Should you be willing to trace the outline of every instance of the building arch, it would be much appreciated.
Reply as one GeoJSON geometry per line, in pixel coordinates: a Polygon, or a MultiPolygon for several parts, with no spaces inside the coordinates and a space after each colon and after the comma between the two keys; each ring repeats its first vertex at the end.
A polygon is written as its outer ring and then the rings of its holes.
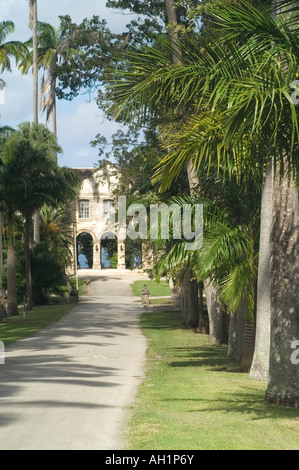
{"type": "Polygon", "coordinates": [[[77,265],[78,269],[93,269],[94,259],[94,236],[87,230],[80,230],[76,237],[76,241],[77,265]]]}
{"type": "Polygon", "coordinates": [[[102,269],[117,268],[119,263],[118,262],[118,241],[117,237],[114,232],[107,231],[101,234],[100,241],[100,245],[101,267],[102,269]]]}

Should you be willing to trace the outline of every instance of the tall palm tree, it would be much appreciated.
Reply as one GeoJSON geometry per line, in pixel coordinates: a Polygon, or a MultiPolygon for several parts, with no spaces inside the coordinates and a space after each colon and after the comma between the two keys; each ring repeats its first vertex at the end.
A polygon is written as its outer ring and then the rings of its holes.
{"type": "MultiPolygon", "coordinates": [[[[8,138],[14,130],[14,129],[9,126],[3,126],[1,127],[0,128],[0,167],[3,163],[2,159],[3,161],[5,143],[8,138]]],[[[0,204],[0,293],[1,291],[1,285],[3,273],[3,256],[2,235],[2,231],[3,215],[2,213],[4,209],[5,211],[5,204],[0,204]]]]}
{"type": "MultiPolygon", "coordinates": [[[[61,28],[55,28],[49,23],[37,21],[37,48],[36,52],[37,58],[37,69],[43,68],[45,73],[42,78],[40,102],[40,108],[42,112],[46,112],[46,123],[49,124],[51,116],[52,117],[53,134],[57,137],[56,99],[56,95],[57,69],[63,62],[67,61],[76,55],[84,54],[83,52],[71,46],[72,37],[65,37],[61,28]]],[[[33,58],[22,65],[23,73],[27,72],[33,58]]],[[[28,47],[34,51],[33,38],[26,43],[28,47]]]]}
{"type": "Polygon", "coordinates": [[[33,84],[33,122],[38,123],[38,72],[37,41],[37,0],[29,0],[29,27],[32,31],[33,36],[32,41],[32,62],[33,84]]]}
{"type": "MultiPolygon", "coordinates": [[[[8,126],[0,127],[0,171],[1,177],[0,192],[1,196],[0,217],[2,221],[2,213],[6,215],[8,230],[7,262],[7,298],[8,304],[5,313],[9,316],[18,314],[17,299],[16,272],[14,244],[14,214],[15,208],[12,202],[9,192],[7,189],[6,185],[9,180],[6,176],[6,169],[4,165],[5,160],[11,156],[11,147],[9,144],[9,138],[14,131],[15,130],[8,126]]],[[[0,254],[1,260],[1,265],[3,268],[3,258],[2,245],[0,254]]],[[[2,226],[1,228],[0,234],[1,240],[1,246],[2,244],[2,226]]],[[[2,282],[3,269],[1,269],[0,277],[2,282]]],[[[0,286],[1,296],[4,299],[4,294],[0,286]]]]}
{"type": "MultiPolygon", "coordinates": [[[[284,151],[281,156],[279,167],[274,169],[275,177],[272,189],[273,211],[271,230],[270,275],[271,273],[270,294],[271,323],[270,328],[271,336],[268,385],[266,393],[266,400],[270,403],[287,406],[299,407],[299,400],[297,372],[292,364],[290,371],[285,371],[289,358],[289,352],[288,341],[297,341],[299,330],[299,323],[296,314],[298,310],[298,281],[299,231],[298,227],[299,211],[298,172],[291,167],[284,151]],[[291,174],[291,179],[286,175],[291,174]],[[281,289],[279,295],[277,289],[281,289]],[[284,303],[288,302],[288,308],[284,303]]],[[[290,20],[288,25],[289,29],[295,29],[298,22],[298,4],[289,1],[273,0],[272,5],[272,16],[278,19],[284,15],[290,20]]]]}
{"type": "MultiPolygon", "coordinates": [[[[294,383],[296,374],[290,365],[290,344],[298,333],[299,322],[294,319],[294,314],[299,308],[295,293],[298,289],[298,278],[295,274],[298,230],[294,224],[298,218],[296,200],[298,194],[293,182],[298,172],[298,110],[292,100],[292,83],[296,78],[299,56],[297,23],[288,15],[273,19],[269,11],[255,8],[248,2],[241,2],[239,6],[213,4],[210,13],[213,21],[224,34],[218,41],[201,36],[195,41],[184,39],[180,44],[183,60],[182,64],[174,66],[169,57],[157,50],[146,48],[131,56],[129,67],[118,84],[116,90],[119,94],[117,100],[122,116],[135,110],[138,104],[140,116],[152,106],[189,105],[197,116],[192,118],[174,143],[173,150],[161,163],[155,178],[163,189],[167,188],[190,159],[194,159],[196,170],[206,161],[218,160],[231,172],[238,174],[250,174],[257,165],[262,165],[265,172],[271,159],[280,173],[276,173],[276,189],[274,199],[274,218],[276,225],[272,225],[271,253],[272,263],[270,272],[276,291],[271,294],[271,311],[277,327],[272,329],[271,344],[273,361],[269,368],[278,371],[283,363],[284,376],[282,381],[277,373],[267,393],[267,400],[295,405],[299,397],[294,383]],[[287,239],[289,244],[282,253],[278,248],[281,234],[293,234],[287,239]],[[280,185],[280,177],[285,177],[291,186],[286,191],[285,184],[280,185]],[[284,325],[284,347],[278,339],[284,325]],[[285,296],[277,297],[278,290],[283,290],[285,296]],[[289,320],[285,325],[281,315],[289,320]],[[288,399],[284,401],[283,396],[288,394],[288,399]],[[289,220],[284,217],[284,213],[288,214],[289,220]]],[[[298,8],[298,0],[293,2],[293,12],[298,8]]]]}
{"type": "Polygon", "coordinates": [[[56,137],[44,125],[26,122],[19,126],[19,135],[14,137],[20,144],[18,148],[20,153],[16,151],[13,160],[16,172],[20,175],[20,179],[15,181],[15,192],[16,204],[18,208],[23,214],[26,221],[25,244],[25,258],[27,265],[28,308],[33,306],[31,270],[30,263],[30,226],[33,214],[36,210],[41,208],[43,204],[47,203],[55,206],[75,196],[74,187],[77,181],[73,173],[66,169],[58,167],[56,155],[63,150],[58,146],[56,137]],[[27,148],[27,154],[22,155],[22,153],[27,148]],[[24,179],[26,182],[24,186],[24,179]]]}
{"type": "Polygon", "coordinates": [[[15,256],[14,235],[14,217],[16,209],[11,192],[13,191],[9,176],[7,169],[6,161],[10,160],[13,150],[13,146],[9,138],[2,142],[1,155],[0,178],[0,191],[2,206],[6,213],[7,219],[8,240],[7,251],[7,307],[6,312],[8,316],[18,315],[17,297],[16,274],[15,256]]]}
{"type": "Polygon", "coordinates": [[[49,123],[50,116],[52,115],[53,128],[53,132],[57,137],[56,106],[56,80],[57,69],[62,63],[67,61],[76,55],[84,54],[83,52],[71,46],[72,37],[65,37],[62,30],[59,28],[55,29],[51,24],[38,22],[38,64],[40,68],[42,65],[47,72],[47,76],[43,79],[41,97],[41,108],[42,112],[47,111],[47,123],[49,123]]]}
{"type": "MultiPolygon", "coordinates": [[[[37,0],[29,0],[29,27],[32,31],[32,62],[33,84],[33,122],[37,124],[38,122],[38,67],[37,44],[37,0]]],[[[35,213],[34,220],[34,238],[35,242],[40,242],[40,219],[39,210],[37,209],[35,213]]]]}

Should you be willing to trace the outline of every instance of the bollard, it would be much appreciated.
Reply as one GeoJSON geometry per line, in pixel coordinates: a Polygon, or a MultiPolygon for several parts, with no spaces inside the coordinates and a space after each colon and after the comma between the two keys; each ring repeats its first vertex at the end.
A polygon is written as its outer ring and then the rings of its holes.
{"type": "Polygon", "coordinates": [[[78,303],[79,298],[78,291],[75,287],[72,287],[71,291],[70,292],[70,303],[78,303]]]}

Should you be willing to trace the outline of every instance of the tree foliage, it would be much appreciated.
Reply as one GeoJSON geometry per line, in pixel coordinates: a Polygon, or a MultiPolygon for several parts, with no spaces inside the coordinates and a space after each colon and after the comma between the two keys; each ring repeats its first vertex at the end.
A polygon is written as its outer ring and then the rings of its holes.
{"type": "Polygon", "coordinates": [[[0,72],[3,72],[5,70],[11,71],[11,59],[14,58],[17,64],[26,57],[27,53],[27,48],[22,42],[18,41],[5,41],[8,35],[14,32],[15,28],[13,21],[2,21],[0,24],[0,72]]]}
{"type": "Polygon", "coordinates": [[[94,15],[91,19],[85,18],[79,25],[73,23],[71,17],[67,15],[60,17],[60,31],[61,37],[67,39],[69,47],[78,52],[70,57],[56,68],[55,75],[58,81],[57,88],[57,97],[71,100],[83,91],[88,93],[92,92],[102,84],[103,77],[108,65],[112,65],[114,51],[120,48],[122,38],[117,35],[112,34],[107,27],[107,22],[94,15]]]}

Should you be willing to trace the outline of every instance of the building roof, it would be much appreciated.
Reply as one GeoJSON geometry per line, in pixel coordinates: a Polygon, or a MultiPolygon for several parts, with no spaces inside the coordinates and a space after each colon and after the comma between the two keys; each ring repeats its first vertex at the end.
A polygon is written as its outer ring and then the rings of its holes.
{"type": "Polygon", "coordinates": [[[98,168],[70,168],[73,170],[77,173],[84,179],[89,177],[95,173],[95,172],[99,170],[98,168]]]}

